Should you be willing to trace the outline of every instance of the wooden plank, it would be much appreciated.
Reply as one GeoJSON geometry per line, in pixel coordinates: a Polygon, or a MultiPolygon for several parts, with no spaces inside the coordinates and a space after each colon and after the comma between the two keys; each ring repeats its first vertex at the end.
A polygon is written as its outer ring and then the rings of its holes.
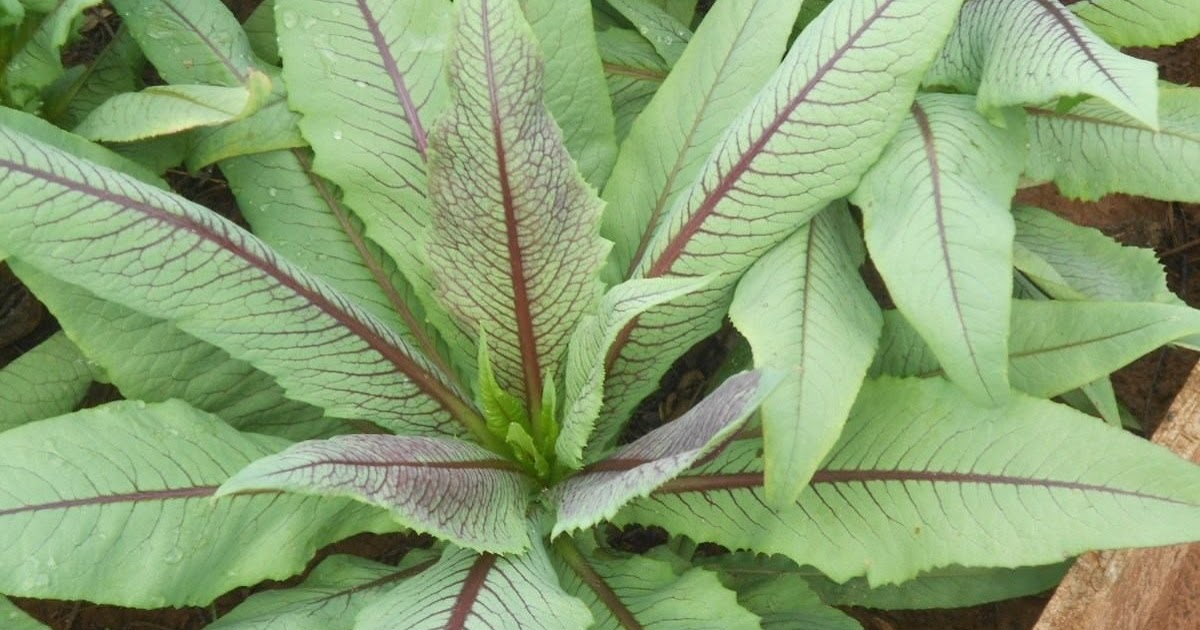
{"type": "MultiPolygon", "coordinates": [[[[1069,572],[1047,606],[1034,630],[1150,630],[1200,628],[1200,543],[1145,549],[1097,552],[1083,555],[1069,572]]],[[[1152,439],[1194,462],[1200,463],[1200,366],[1196,366],[1172,404],[1163,423],[1152,439]]]]}

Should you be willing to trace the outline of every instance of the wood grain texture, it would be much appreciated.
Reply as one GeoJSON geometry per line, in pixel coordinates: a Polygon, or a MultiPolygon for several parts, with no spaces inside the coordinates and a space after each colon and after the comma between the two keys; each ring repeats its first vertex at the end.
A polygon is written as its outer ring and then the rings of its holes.
{"type": "MultiPolygon", "coordinates": [[[[1034,630],[1144,630],[1200,628],[1200,543],[1146,549],[1094,552],[1082,556],[1068,574],[1049,603],[1034,630]]],[[[1200,463],[1200,365],[1192,373],[1167,413],[1166,419],[1153,437],[1153,441],[1194,462],[1200,463]]]]}

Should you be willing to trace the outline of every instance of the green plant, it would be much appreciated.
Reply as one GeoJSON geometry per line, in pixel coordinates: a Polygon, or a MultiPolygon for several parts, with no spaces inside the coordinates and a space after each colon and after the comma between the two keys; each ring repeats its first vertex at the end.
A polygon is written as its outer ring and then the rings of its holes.
{"type": "Polygon", "coordinates": [[[1061,561],[1082,550],[1200,539],[1200,471],[1164,451],[1048,398],[1077,392],[1108,420],[1120,422],[1107,374],[1150,349],[1200,334],[1200,315],[1171,296],[1154,258],[1030,208],[1009,209],[1021,175],[1085,195],[1130,191],[1200,199],[1200,190],[1174,169],[1196,151],[1197,90],[1154,85],[1152,68],[1109,49],[1060,6],[1020,0],[899,0],[841,0],[801,17],[799,0],[718,1],[692,35],[689,3],[613,0],[593,15],[589,2],[556,0],[280,0],[264,4],[245,30],[216,2],[112,0],[131,36],[170,85],[119,95],[87,113],[74,130],[118,145],[126,159],[33,117],[8,111],[0,119],[0,253],[57,316],[65,332],[0,373],[0,593],[147,607],[206,605],[226,590],[298,573],[321,546],[359,532],[426,531],[440,541],[394,565],[332,555],[294,589],[255,594],[213,628],[627,627],[856,627],[830,604],[955,605],[1041,590],[1061,575],[1061,561]],[[751,347],[756,370],[732,375],[685,415],[636,439],[624,439],[632,411],[684,351],[717,330],[727,314],[751,347]],[[172,193],[152,172],[173,157],[220,166],[253,233],[172,193]],[[635,554],[609,545],[604,524],[658,525],[674,536],[668,544],[635,554]],[[92,378],[111,380],[128,400],[59,416],[92,378]],[[868,250],[899,310],[882,311],[858,274],[868,250]],[[1030,30],[1070,41],[1050,52],[1018,45],[1030,30]],[[693,540],[747,553],[699,553],[693,540]],[[797,18],[805,27],[782,57],[797,18]],[[862,232],[844,200],[862,208],[862,232]]]}

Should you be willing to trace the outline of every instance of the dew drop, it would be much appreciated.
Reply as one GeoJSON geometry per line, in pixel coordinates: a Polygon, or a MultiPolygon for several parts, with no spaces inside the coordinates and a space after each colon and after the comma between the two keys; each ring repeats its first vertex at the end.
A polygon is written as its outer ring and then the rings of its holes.
{"type": "Polygon", "coordinates": [[[342,16],[342,10],[339,8],[335,7],[332,11],[333,16],[338,17],[342,16]]]}
{"type": "Polygon", "coordinates": [[[295,12],[288,11],[283,13],[282,20],[285,27],[290,28],[294,28],[297,24],[299,18],[295,12]]]}
{"type": "Polygon", "coordinates": [[[29,589],[37,589],[47,587],[50,583],[50,578],[49,574],[44,573],[41,573],[30,576],[27,582],[29,589]]]}
{"type": "Polygon", "coordinates": [[[355,81],[355,83],[356,87],[360,88],[364,88],[367,86],[366,82],[359,80],[360,81],[355,81]]]}
{"type": "Polygon", "coordinates": [[[276,197],[278,193],[278,191],[275,187],[270,187],[268,190],[268,195],[271,197],[276,197]]]}
{"type": "Polygon", "coordinates": [[[178,548],[173,548],[163,556],[163,562],[167,564],[178,564],[183,558],[183,552],[178,548]]]}
{"type": "Polygon", "coordinates": [[[311,29],[313,26],[317,24],[317,19],[310,17],[306,18],[303,24],[303,29],[307,30],[311,29]]]}
{"type": "Polygon", "coordinates": [[[334,130],[332,134],[333,138],[336,140],[340,140],[343,138],[343,134],[341,130],[334,130]]]}

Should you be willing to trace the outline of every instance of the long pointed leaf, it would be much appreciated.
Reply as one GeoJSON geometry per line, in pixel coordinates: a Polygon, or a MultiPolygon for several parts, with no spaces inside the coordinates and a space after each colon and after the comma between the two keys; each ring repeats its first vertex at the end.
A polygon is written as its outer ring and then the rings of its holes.
{"type": "Polygon", "coordinates": [[[835,204],[757,262],[740,281],[730,308],[730,319],[752,346],[756,368],[771,368],[785,374],[779,388],[763,403],[761,415],[765,452],[766,496],[773,505],[793,503],[838,437],[875,352],[882,323],[881,312],[857,271],[865,259],[860,237],[844,204],[835,204]]]}
{"type": "Polygon", "coordinates": [[[1024,149],[1017,119],[1010,122],[1009,129],[996,128],[975,112],[970,96],[922,95],[913,106],[912,115],[850,199],[862,208],[866,243],[896,305],[933,348],[950,378],[978,402],[1002,403],[1008,391],[1006,356],[1012,275],[1012,242],[1014,231],[1009,202],[1016,190],[1024,149]]]}
{"type": "Polygon", "coordinates": [[[480,0],[458,4],[458,22],[448,66],[453,101],[431,136],[430,195],[436,209],[428,253],[439,288],[439,300],[456,318],[465,335],[476,339],[486,331],[498,381],[508,390],[523,393],[533,418],[540,414],[543,375],[556,374],[572,330],[587,309],[595,304],[600,286],[596,276],[605,250],[598,233],[601,203],[577,172],[562,142],[560,132],[542,102],[542,69],[536,41],[513,0],[480,0]]]}
{"type": "Polygon", "coordinates": [[[622,339],[606,384],[607,422],[599,434],[598,446],[608,446],[632,407],[651,390],[679,352],[718,329],[734,282],[754,261],[833,200],[849,193],[900,125],[923,73],[947,34],[959,5],[952,0],[845,0],[829,7],[798,37],[780,69],[723,138],[691,187],[681,195],[639,263],[634,277],[720,275],[710,288],[649,310],[622,339]]]}
{"type": "Polygon", "coordinates": [[[552,536],[583,528],[610,517],[629,501],[646,495],[685,470],[728,440],[748,419],[762,401],[779,382],[777,375],[748,371],[729,379],[682,417],[655,430],[563,482],[553,490],[557,513],[552,536]]]}
{"type": "Polygon", "coordinates": [[[395,531],[386,513],[342,500],[268,494],[212,501],[215,490],[235,470],[286,445],[283,440],[244,436],[218,419],[177,401],[151,405],[136,401],[123,401],[23,426],[0,434],[4,463],[0,472],[0,575],[0,591],[17,596],[89,600],[98,603],[142,607],[204,605],[230,589],[269,579],[281,579],[301,570],[318,547],[362,531],[395,531]]]}
{"type": "Polygon", "coordinates": [[[650,42],[661,57],[673,66],[689,44],[692,35],[687,25],[681,23],[663,8],[649,0],[608,0],[608,4],[614,8],[624,17],[629,20],[640,33],[650,42]]]}
{"type": "Polygon", "coordinates": [[[77,17],[87,8],[100,4],[100,0],[60,0],[53,5],[21,49],[14,52],[11,59],[6,59],[7,65],[2,77],[3,83],[0,87],[15,104],[29,111],[34,111],[40,104],[42,92],[63,74],[62,49],[66,43],[77,17]]]}
{"type": "Polygon", "coordinates": [[[391,630],[395,628],[410,630],[462,630],[466,628],[517,628],[533,630],[582,630],[591,626],[591,614],[584,604],[564,591],[541,543],[536,541],[528,553],[510,556],[480,555],[461,548],[448,548],[439,562],[363,610],[356,618],[355,630],[391,630]]]}
{"type": "Polygon", "coordinates": [[[1106,103],[1088,100],[1063,113],[1037,108],[1027,109],[1027,125],[1030,146],[1025,176],[1034,181],[1054,181],[1064,195],[1093,200],[1114,191],[1161,199],[1200,202],[1200,88],[1163,85],[1160,89],[1158,130],[1154,131],[1106,103]]]}
{"type": "Polygon", "coordinates": [[[1089,95],[1104,99],[1130,116],[1151,127],[1157,124],[1157,75],[1154,63],[1122,54],[1086,29],[1068,8],[1054,0],[968,0],[963,7],[957,26],[925,80],[927,84],[952,86],[961,91],[977,91],[977,107],[989,116],[1005,106],[1040,105],[1062,97],[1089,95]]]}
{"type": "Polygon", "coordinates": [[[84,397],[93,379],[93,369],[79,349],[63,333],[57,333],[0,369],[0,432],[30,422],[70,412],[84,397]]]}
{"type": "Polygon", "coordinates": [[[609,28],[596,34],[614,112],[616,140],[621,143],[626,138],[634,121],[655,94],[671,68],[669,64],[658,55],[650,44],[636,32],[627,29],[609,28]]]}
{"type": "Polygon", "coordinates": [[[602,234],[614,243],[605,272],[610,283],[626,277],[665,214],[695,177],[723,133],[776,68],[800,6],[799,0],[772,0],[753,2],[726,0],[714,5],[688,48],[631,129],[622,146],[610,184],[604,190],[603,197],[608,205],[602,222],[602,234]]]}
{"type": "Polygon", "coordinates": [[[364,419],[400,430],[437,434],[454,433],[449,408],[469,422],[473,415],[453,390],[432,375],[436,372],[399,337],[326,284],[308,276],[232,224],[196,205],[0,128],[0,243],[0,247],[43,271],[85,286],[98,296],[160,319],[169,319],[185,331],[276,377],[289,394],[340,417],[364,419]]]}
{"type": "Polygon", "coordinates": [[[111,0],[110,4],[121,15],[123,24],[130,29],[146,56],[166,81],[175,84],[202,84],[222,86],[235,86],[245,84],[256,61],[244,31],[231,11],[219,0],[111,0]]]}
{"type": "Polygon", "coordinates": [[[866,385],[838,446],[795,506],[774,513],[761,503],[762,478],[757,439],[735,443],[716,461],[690,475],[675,479],[649,498],[632,504],[619,520],[661,525],[694,539],[788,556],[800,564],[810,564],[838,581],[865,574],[872,585],[902,582],[924,570],[949,565],[1009,567],[1053,562],[1088,549],[1169,544],[1193,540],[1200,529],[1200,468],[1163,449],[1053,402],[1013,395],[1005,408],[981,408],[969,403],[946,380],[888,380],[866,385]]]}
{"type": "Polygon", "coordinates": [[[258,460],[224,483],[216,496],[224,496],[254,490],[282,490],[328,496],[347,496],[390,510],[397,521],[420,532],[430,532],[461,546],[501,553],[519,552],[529,547],[524,518],[532,485],[517,465],[471,443],[456,440],[382,435],[347,435],[324,440],[302,442],[274,456],[258,460]]]}
{"type": "Polygon", "coordinates": [[[1063,4],[1068,6],[1092,30],[1114,45],[1123,46],[1163,46],[1177,43],[1200,33],[1200,12],[1188,3],[1169,0],[1064,0],[1063,4]]]}
{"type": "Polygon", "coordinates": [[[797,571],[788,571],[794,564],[779,556],[766,558],[747,553],[734,553],[708,559],[703,566],[719,571],[723,583],[737,590],[741,604],[762,616],[762,629],[767,630],[789,630],[795,628],[810,630],[861,630],[861,626],[852,618],[824,602],[797,571]]]}
{"type": "Polygon", "coordinates": [[[92,140],[127,142],[176,133],[199,127],[226,124],[249,116],[260,107],[269,93],[270,80],[262,73],[254,73],[253,87],[227,87],[200,85],[179,85],[153,86],[139,92],[118,94],[103,103],[90,113],[72,132],[92,140]]]}

